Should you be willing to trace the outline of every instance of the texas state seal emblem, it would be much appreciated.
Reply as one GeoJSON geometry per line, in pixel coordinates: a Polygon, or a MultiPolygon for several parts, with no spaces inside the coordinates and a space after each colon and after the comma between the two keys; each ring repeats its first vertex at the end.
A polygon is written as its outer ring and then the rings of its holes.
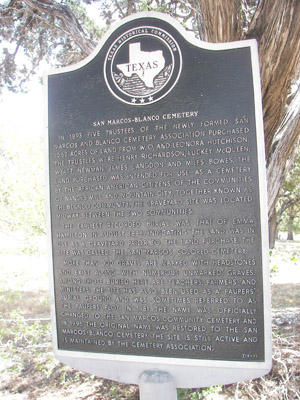
{"type": "Polygon", "coordinates": [[[131,105],[147,105],[160,100],[172,90],[179,78],[182,66],[182,58],[180,49],[174,38],[168,33],[163,30],[156,27],[146,26],[142,26],[137,28],[129,30],[118,37],[110,47],[107,53],[104,64],[104,76],[108,87],[112,94],[120,100],[131,105]]]}

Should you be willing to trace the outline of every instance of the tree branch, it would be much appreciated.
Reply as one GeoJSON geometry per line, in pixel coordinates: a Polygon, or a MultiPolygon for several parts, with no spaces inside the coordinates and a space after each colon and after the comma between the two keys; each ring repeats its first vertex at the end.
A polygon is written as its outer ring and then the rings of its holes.
{"type": "Polygon", "coordinates": [[[38,12],[49,14],[60,20],[65,30],[72,38],[82,51],[84,58],[91,53],[95,46],[95,43],[87,38],[81,26],[73,13],[69,7],[65,5],[62,5],[54,1],[46,0],[23,0],[25,4],[27,4],[30,8],[40,11],[38,12]]]}

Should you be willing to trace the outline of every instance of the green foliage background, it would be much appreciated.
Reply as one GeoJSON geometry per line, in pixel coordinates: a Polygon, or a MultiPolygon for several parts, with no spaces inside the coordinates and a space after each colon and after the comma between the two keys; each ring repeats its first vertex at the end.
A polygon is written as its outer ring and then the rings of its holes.
{"type": "Polygon", "coordinates": [[[300,233],[300,148],[298,148],[294,162],[292,167],[288,174],[286,179],[280,191],[279,197],[277,203],[278,227],[278,231],[285,232],[290,232],[298,234],[300,233]]]}
{"type": "Polygon", "coordinates": [[[1,172],[0,177],[0,231],[15,239],[19,239],[23,244],[23,251],[29,253],[33,253],[42,251],[38,238],[46,233],[45,208],[45,188],[44,165],[44,154],[43,143],[40,137],[32,138],[28,138],[24,132],[17,135],[2,128],[2,132],[0,132],[0,168],[1,172]]]}

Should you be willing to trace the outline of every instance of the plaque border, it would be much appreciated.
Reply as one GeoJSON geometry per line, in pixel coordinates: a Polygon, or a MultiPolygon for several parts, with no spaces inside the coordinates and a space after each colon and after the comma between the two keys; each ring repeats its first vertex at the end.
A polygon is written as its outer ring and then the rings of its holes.
{"type": "Polygon", "coordinates": [[[49,271],[50,302],[51,319],[54,355],[63,363],[80,370],[105,378],[133,384],[139,384],[140,376],[145,370],[160,370],[168,372],[174,379],[176,387],[205,387],[214,385],[227,384],[245,380],[257,378],[269,372],[272,366],[272,345],[270,288],[268,238],[268,226],[264,136],[259,63],[257,43],[255,39],[223,43],[211,43],[202,41],[193,37],[173,18],[166,14],[151,11],[134,14],[118,22],[106,32],[92,53],[85,59],[74,65],[44,72],[44,89],[45,141],[46,206],[49,271]],[[48,76],[74,71],[83,67],[93,60],[113,33],[120,27],[126,23],[142,18],[154,18],[168,23],[172,26],[189,42],[198,48],[210,50],[224,50],[242,48],[249,48],[251,57],[253,79],[258,169],[261,221],[263,290],[264,312],[264,339],[265,361],[261,362],[249,361],[237,361],[199,360],[184,358],[175,358],[121,355],[62,350],[58,349],[54,286],[50,200],[48,129],[48,76]]]}

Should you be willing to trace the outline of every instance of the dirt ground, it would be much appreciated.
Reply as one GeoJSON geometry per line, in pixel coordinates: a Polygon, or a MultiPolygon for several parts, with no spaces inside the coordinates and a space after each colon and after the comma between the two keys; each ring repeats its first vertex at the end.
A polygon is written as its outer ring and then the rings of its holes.
{"type": "MultiPolygon", "coordinates": [[[[62,365],[52,356],[49,311],[47,262],[46,257],[38,258],[7,254],[0,254],[0,337],[1,341],[0,374],[0,398],[6,400],[54,400],[63,398],[68,400],[116,400],[120,399],[139,400],[138,386],[121,384],[89,375],[62,365]]],[[[215,399],[294,399],[299,398],[300,380],[300,242],[278,242],[271,258],[271,268],[272,318],[274,337],[274,368],[269,376],[250,382],[231,385],[202,393],[198,390],[180,390],[177,398],[182,400],[215,399]]]]}

